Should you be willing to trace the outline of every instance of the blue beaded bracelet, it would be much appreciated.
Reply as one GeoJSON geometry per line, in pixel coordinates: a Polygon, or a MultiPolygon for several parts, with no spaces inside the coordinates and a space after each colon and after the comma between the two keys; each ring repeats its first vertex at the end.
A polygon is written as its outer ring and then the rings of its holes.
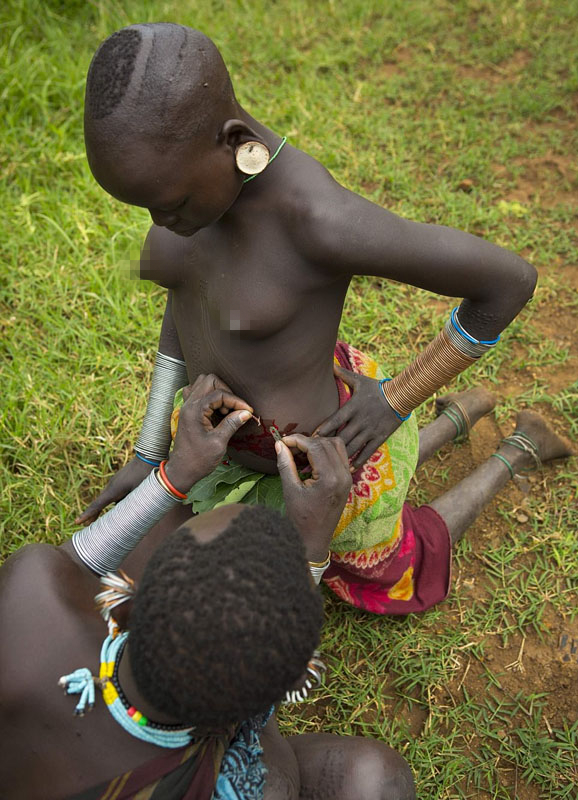
{"type": "Polygon", "coordinates": [[[143,456],[137,451],[135,449],[135,454],[137,458],[146,463],[155,467],[159,467],[160,466],[160,462],[149,459],[143,456]]]}
{"type": "Polygon", "coordinates": [[[458,308],[457,306],[452,310],[450,319],[453,327],[460,335],[472,344],[485,345],[489,347],[494,346],[501,339],[499,334],[494,340],[478,340],[471,336],[462,326],[457,317],[458,308]]]}
{"type": "Polygon", "coordinates": [[[405,421],[411,417],[412,412],[411,412],[405,416],[400,415],[391,405],[388,400],[383,389],[383,384],[392,380],[391,378],[385,378],[378,381],[381,388],[384,397],[386,401],[397,418],[401,421],[405,421]]]}

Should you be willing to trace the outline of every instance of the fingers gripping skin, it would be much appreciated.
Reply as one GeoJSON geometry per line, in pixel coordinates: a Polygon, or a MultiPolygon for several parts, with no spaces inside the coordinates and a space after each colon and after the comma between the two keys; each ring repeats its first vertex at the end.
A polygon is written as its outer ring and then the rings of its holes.
{"type": "Polygon", "coordinates": [[[277,461],[288,516],[302,535],[310,561],[323,561],[327,555],[329,544],[346,502],[352,483],[345,446],[341,438],[309,437],[293,434],[276,443],[277,461]],[[296,448],[307,455],[312,470],[310,477],[301,481],[290,447],[296,448]]]}
{"type": "Polygon", "coordinates": [[[184,403],[180,411],[178,428],[172,453],[166,466],[167,476],[177,489],[187,492],[191,486],[214,469],[224,457],[229,440],[232,436],[252,415],[252,408],[244,401],[232,393],[227,385],[214,375],[200,375],[192,386],[183,390],[184,403]],[[213,416],[216,410],[226,415],[218,425],[213,425],[213,416]]]}
{"type": "Polygon", "coordinates": [[[351,398],[336,412],[324,421],[314,432],[314,436],[324,436],[335,435],[344,441],[353,471],[361,466],[402,423],[386,401],[378,381],[350,371],[335,364],[334,369],[335,374],[348,385],[352,392],[351,398]]]}
{"type": "MultiPolygon", "coordinates": [[[[193,385],[182,388],[184,402],[179,418],[179,425],[173,451],[167,464],[167,475],[175,487],[182,491],[188,491],[193,484],[214,469],[224,455],[229,439],[251,416],[252,408],[233,394],[228,386],[217,376],[211,374],[199,376],[193,385]],[[212,417],[216,410],[225,416],[218,426],[214,426],[212,417]]],[[[120,501],[139,485],[153,469],[153,465],[146,463],[135,457],[112,478],[103,491],[76,520],[76,524],[87,525],[94,521],[109,504],[120,501]]]]}

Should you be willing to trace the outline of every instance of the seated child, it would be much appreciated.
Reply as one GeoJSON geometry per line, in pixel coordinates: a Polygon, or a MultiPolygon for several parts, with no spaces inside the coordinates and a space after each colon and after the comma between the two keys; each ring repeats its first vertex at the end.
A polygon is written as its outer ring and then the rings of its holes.
{"type": "MultiPolygon", "coordinates": [[[[279,506],[279,481],[267,477],[276,473],[274,437],[291,433],[339,434],[346,444],[354,479],[352,494],[333,541],[329,583],[336,570],[357,572],[356,582],[368,580],[377,599],[371,609],[393,614],[424,609],[443,598],[447,589],[451,529],[429,506],[411,512],[403,502],[418,459],[418,432],[411,411],[486,352],[533,294],[537,271],[518,256],[470,234],[446,227],[407,221],[340,186],[322,165],[254,118],[237,102],[227,69],[215,45],[202,33],[174,23],[134,25],[116,32],[101,44],[89,68],[85,109],[85,138],[90,169],[103,188],[119,200],[148,209],[153,221],[141,258],[141,276],[167,288],[168,295],[147,415],[136,449],[137,456],[78,520],[87,523],[108,503],[121,497],[141,481],[146,472],[167,455],[170,442],[169,421],[175,390],[202,374],[215,373],[253,408],[256,417],[232,438],[228,453],[232,461],[196,491],[203,508],[236,498],[279,506]],[[348,285],[354,274],[379,276],[463,300],[438,335],[413,362],[390,380],[367,355],[335,341],[348,285]],[[436,591],[417,590],[431,574],[439,574],[436,591]],[[396,557],[404,568],[388,578],[388,568],[396,557]]],[[[439,422],[447,440],[492,407],[494,400],[452,402],[439,422]]],[[[340,595],[359,606],[369,607],[342,588],[340,595]]],[[[494,458],[493,467],[507,477],[506,462],[494,458]]]]}

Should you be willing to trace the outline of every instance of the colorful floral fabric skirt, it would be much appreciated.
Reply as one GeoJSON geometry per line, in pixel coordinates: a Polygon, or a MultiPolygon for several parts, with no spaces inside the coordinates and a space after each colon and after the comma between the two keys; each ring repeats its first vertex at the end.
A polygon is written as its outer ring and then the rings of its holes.
{"type": "MultiPolygon", "coordinates": [[[[451,566],[451,541],[445,522],[430,506],[412,507],[405,501],[410,481],[415,471],[418,453],[418,436],[417,425],[413,416],[399,427],[353,476],[352,488],[331,544],[331,565],[324,577],[325,584],[343,600],[361,609],[380,614],[402,615],[425,610],[446,598],[449,589],[451,566]]],[[[262,504],[284,510],[284,505],[280,478],[254,471],[228,460],[190,490],[189,499],[197,513],[230,503],[262,504]]],[[[383,376],[376,362],[352,346],[339,341],[335,349],[335,362],[352,371],[377,379],[383,376]]],[[[350,389],[340,380],[336,379],[341,407],[350,398],[350,389]]],[[[178,422],[178,408],[183,401],[177,393],[173,415],[173,436],[178,422]]]]}

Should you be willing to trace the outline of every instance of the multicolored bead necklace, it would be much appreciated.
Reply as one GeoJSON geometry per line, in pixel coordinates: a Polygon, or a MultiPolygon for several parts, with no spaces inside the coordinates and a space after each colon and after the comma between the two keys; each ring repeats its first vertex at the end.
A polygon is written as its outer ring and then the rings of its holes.
{"type": "Polygon", "coordinates": [[[101,651],[100,682],[103,698],[113,718],[126,730],[134,736],[143,740],[163,747],[174,748],[188,745],[192,739],[193,726],[185,728],[179,725],[168,725],[153,722],[132,706],[128,702],[118,683],[118,672],[121,656],[129,634],[127,631],[115,637],[108,636],[104,642],[101,651]]]}
{"type": "Polygon", "coordinates": [[[129,734],[144,741],[166,748],[177,748],[190,744],[193,738],[194,727],[156,723],[150,720],[129,703],[120,686],[118,676],[120,661],[129,634],[127,630],[121,633],[111,613],[112,609],[129,599],[134,593],[134,583],[122,572],[120,576],[110,573],[100,578],[105,590],[96,596],[97,604],[109,628],[109,634],[104,641],[101,649],[99,678],[95,677],[88,668],[81,668],[70,674],[61,677],[58,683],[63,688],[66,694],[81,694],[75,709],[75,715],[82,716],[94,707],[95,697],[95,687],[100,688],[104,700],[111,715],[129,734]]]}
{"type": "Polygon", "coordinates": [[[86,711],[94,707],[95,686],[101,689],[102,695],[109,711],[117,723],[133,736],[149,743],[166,748],[176,748],[188,745],[192,742],[194,728],[156,723],[151,721],[128,702],[118,682],[118,672],[121,656],[129,634],[127,631],[115,636],[107,636],[101,648],[99,678],[94,677],[88,668],[83,668],[60,678],[59,685],[63,687],[66,694],[80,694],[81,696],[75,710],[76,715],[83,716],[86,711]]]}

